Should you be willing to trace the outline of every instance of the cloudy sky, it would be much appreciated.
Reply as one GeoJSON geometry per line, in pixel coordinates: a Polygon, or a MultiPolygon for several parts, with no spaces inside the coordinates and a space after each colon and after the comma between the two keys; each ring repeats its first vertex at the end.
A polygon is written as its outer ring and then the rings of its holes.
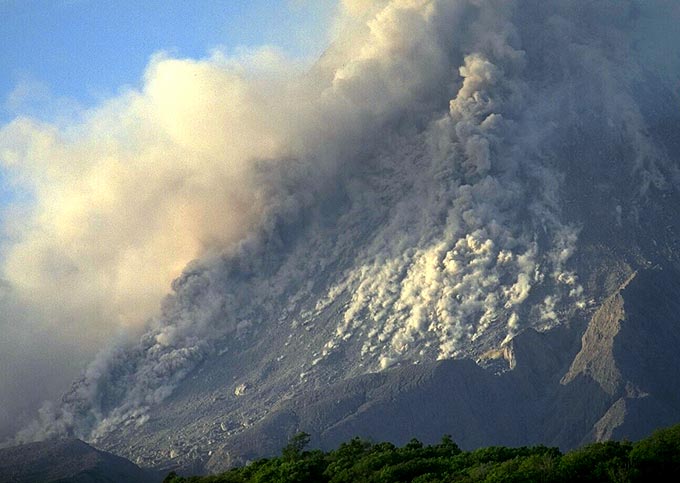
{"type": "Polygon", "coordinates": [[[3,114],[5,121],[28,107],[30,102],[46,101],[47,94],[84,105],[89,105],[115,94],[125,85],[137,85],[150,56],[160,50],[184,57],[202,57],[218,46],[228,50],[265,45],[276,45],[292,55],[305,58],[315,57],[322,52],[327,43],[326,32],[334,1],[268,0],[238,1],[212,0],[189,2],[178,0],[137,2],[128,0],[105,2],[93,0],[3,0],[0,4],[0,14],[3,19],[0,29],[0,40],[5,47],[0,51],[0,94],[4,99],[3,114]]]}
{"type": "MultiPolygon", "coordinates": [[[[138,86],[145,68],[151,56],[159,51],[168,52],[174,56],[201,58],[217,47],[232,53],[240,49],[271,45],[282,49],[290,55],[308,61],[317,57],[328,44],[328,26],[336,3],[331,0],[260,0],[246,1],[208,0],[196,3],[178,0],[138,2],[127,0],[104,2],[93,0],[1,0],[0,5],[0,44],[7,47],[0,49],[0,120],[3,124],[20,115],[29,115],[44,119],[74,115],[80,109],[93,106],[115,95],[127,86],[138,86]]],[[[0,187],[0,197],[5,203],[11,195],[11,188],[4,183],[0,187]]]]}

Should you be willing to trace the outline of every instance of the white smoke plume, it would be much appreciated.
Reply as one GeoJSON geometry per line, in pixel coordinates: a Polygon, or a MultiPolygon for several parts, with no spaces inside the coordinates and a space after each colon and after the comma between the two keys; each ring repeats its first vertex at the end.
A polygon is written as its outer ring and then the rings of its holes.
{"type": "MultiPolygon", "coordinates": [[[[677,169],[647,136],[649,130],[636,90],[651,69],[670,84],[678,81],[678,65],[650,55],[644,32],[668,17],[679,18],[678,8],[666,1],[402,0],[368,1],[344,0],[336,28],[344,32],[312,70],[303,72],[279,53],[266,49],[234,58],[218,52],[200,61],[159,55],[150,62],[142,89],[129,91],[84,114],[78,122],[57,126],[20,118],[0,130],[0,159],[18,183],[28,184],[36,200],[27,222],[8,221],[13,240],[5,250],[4,276],[13,295],[4,303],[41,308],[40,321],[51,320],[62,334],[86,332],[100,344],[123,327],[140,327],[150,316],[154,319],[141,336],[102,351],[61,403],[43,406],[38,419],[18,435],[19,441],[69,433],[94,439],[123,424],[144,424],[153,405],[165,400],[190,372],[219,349],[222,340],[250,333],[266,338],[266,324],[289,322],[291,333],[301,325],[320,334],[323,343],[313,351],[303,370],[310,374],[332,355],[357,350],[356,371],[376,370],[400,362],[452,357],[471,353],[485,341],[499,344],[528,326],[543,327],[558,323],[560,306],[584,304],[578,277],[570,266],[582,224],[565,209],[563,190],[572,170],[601,168],[568,152],[570,133],[587,128],[624,144],[627,154],[615,162],[618,171],[636,182],[634,193],[678,182],[677,169]],[[174,278],[173,291],[157,314],[156,307],[174,278]]],[[[36,330],[58,333],[38,321],[36,330]]],[[[633,217],[634,206],[626,206],[624,216],[633,217]]],[[[654,33],[667,42],[672,34],[654,33]]]]}
{"type": "MultiPolygon", "coordinates": [[[[254,177],[255,160],[287,155],[291,120],[278,117],[284,108],[288,78],[297,74],[291,62],[269,48],[232,59],[217,52],[205,60],[175,59],[159,54],[149,64],[142,89],[128,91],[98,107],[81,113],[80,119],[59,126],[21,117],[0,129],[0,159],[8,178],[31,196],[28,206],[5,213],[8,241],[3,248],[3,273],[13,305],[23,309],[3,307],[2,325],[38,339],[52,339],[52,345],[86,356],[122,331],[136,335],[157,309],[171,282],[193,258],[227,249],[260,224],[266,202],[254,177]]],[[[19,373],[10,370],[3,374],[3,387],[12,378],[19,373]]],[[[17,338],[6,337],[10,350],[17,338]]]]}

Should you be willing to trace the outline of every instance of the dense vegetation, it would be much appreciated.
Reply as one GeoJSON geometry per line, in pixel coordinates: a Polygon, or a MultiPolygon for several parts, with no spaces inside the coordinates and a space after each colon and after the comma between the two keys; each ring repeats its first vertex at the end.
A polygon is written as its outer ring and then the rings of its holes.
{"type": "Polygon", "coordinates": [[[468,452],[461,451],[448,435],[437,445],[425,446],[415,439],[400,449],[389,442],[375,444],[356,438],[328,453],[318,450],[303,451],[310,439],[306,433],[297,434],[284,449],[280,457],[256,461],[244,467],[233,469],[219,475],[200,477],[180,477],[172,473],[165,479],[165,483],[241,483],[261,482],[368,483],[407,482],[427,483],[450,482],[638,482],[680,481],[680,425],[658,431],[648,438],[633,444],[628,442],[607,442],[591,444],[563,455],[557,448],[541,446],[516,448],[490,447],[468,452]]]}

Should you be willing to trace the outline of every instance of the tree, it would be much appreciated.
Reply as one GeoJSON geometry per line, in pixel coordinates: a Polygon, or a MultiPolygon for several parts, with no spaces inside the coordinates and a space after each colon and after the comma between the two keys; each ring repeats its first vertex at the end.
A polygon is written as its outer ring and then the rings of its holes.
{"type": "Polygon", "coordinates": [[[635,444],[630,453],[630,459],[638,474],[637,481],[674,481],[680,471],[680,424],[672,427],[654,432],[651,436],[635,444]]]}
{"type": "Polygon", "coordinates": [[[299,432],[292,437],[287,445],[283,448],[282,453],[283,459],[288,460],[294,460],[298,459],[302,453],[303,449],[309,444],[310,439],[310,435],[305,432],[299,432]]]}
{"type": "Polygon", "coordinates": [[[562,457],[559,466],[559,471],[565,481],[571,481],[596,482],[610,481],[611,477],[615,472],[614,465],[627,460],[631,448],[630,444],[611,441],[605,442],[593,443],[568,453],[562,457]]]}
{"type": "Polygon", "coordinates": [[[452,456],[460,454],[462,452],[460,448],[453,440],[451,436],[447,434],[443,436],[441,442],[438,447],[444,455],[452,456]]]}

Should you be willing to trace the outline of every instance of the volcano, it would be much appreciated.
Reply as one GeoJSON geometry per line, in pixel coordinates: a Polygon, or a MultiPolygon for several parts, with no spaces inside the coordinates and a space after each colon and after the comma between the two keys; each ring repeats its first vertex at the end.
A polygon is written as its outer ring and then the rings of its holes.
{"type": "Polygon", "coordinates": [[[653,428],[680,421],[680,306],[680,38],[680,7],[663,0],[388,0],[376,2],[297,83],[305,101],[288,108],[291,118],[302,117],[282,153],[253,160],[250,176],[258,218],[233,246],[192,261],[175,282],[160,311],[137,341],[115,345],[102,352],[60,402],[43,407],[37,420],[15,437],[22,442],[52,437],[76,437],[146,467],[214,471],[279,451],[289,436],[301,430],[312,434],[312,445],[330,448],[355,435],[403,443],[416,436],[429,443],[448,432],[464,449],[485,445],[552,444],[567,449],[589,441],[647,435],[653,428]]]}

